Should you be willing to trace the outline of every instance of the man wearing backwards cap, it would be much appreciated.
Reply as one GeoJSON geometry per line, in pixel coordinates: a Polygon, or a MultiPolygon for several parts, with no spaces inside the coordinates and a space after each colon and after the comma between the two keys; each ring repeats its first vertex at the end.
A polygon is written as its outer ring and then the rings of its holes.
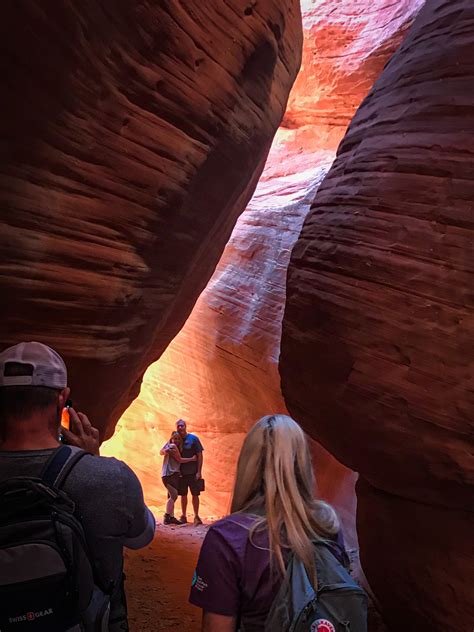
{"type": "Polygon", "coordinates": [[[153,539],[155,527],[154,517],[144,503],[142,488],[135,474],[126,464],[113,458],[99,457],[99,433],[91,424],[86,415],[69,408],[70,430],[60,427],[61,415],[70,392],[67,383],[67,370],[64,362],[57,352],[45,345],[37,342],[24,342],[0,352],[0,482],[16,476],[38,477],[52,452],[60,446],[59,436],[61,432],[65,442],[94,454],[84,456],[71,471],[64,484],[64,489],[75,502],[82,517],[83,525],[97,570],[104,581],[115,582],[118,587],[112,598],[109,631],[128,630],[125,599],[122,580],[123,546],[134,549],[148,545],[153,539]]]}

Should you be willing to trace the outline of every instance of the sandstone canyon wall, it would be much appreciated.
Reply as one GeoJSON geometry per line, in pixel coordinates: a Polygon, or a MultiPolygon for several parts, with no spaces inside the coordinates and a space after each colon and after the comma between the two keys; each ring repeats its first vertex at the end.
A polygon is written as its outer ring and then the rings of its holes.
{"type": "Polygon", "coordinates": [[[183,324],[194,303],[212,273],[238,217],[253,192],[300,63],[301,19],[298,0],[223,1],[215,0],[182,2],[125,0],[116,3],[88,0],[55,3],[54,10],[39,1],[12,2],[2,9],[0,48],[2,95],[0,178],[2,231],[0,235],[1,347],[26,339],[42,340],[56,348],[67,360],[75,403],[89,413],[104,435],[111,434],[116,420],[137,394],[144,369],[158,357],[183,324]]]}
{"type": "MultiPolygon", "coordinates": [[[[161,357],[146,373],[140,395],[122,417],[115,435],[103,448],[103,454],[117,455],[131,463],[140,474],[150,504],[162,506],[165,495],[159,476],[161,460],[159,452],[177,418],[184,417],[205,444],[205,474],[208,491],[203,497],[203,516],[220,515],[228,509],[236,460],[244,435],[255,420],[265,413],[286,411],[280,388],[277,367],[279,353],[287,268],[291,251],[316,190],[334,158],[337,145],[356,109],[382,70],[389,56],[398,46],[421,3],[414,0],[394,3],[380,0],[376,2],[302,2],[304,42],[302,67],[292,91],[282,127],[278,131],[256,193],[239,220],[215,272],[185,325],[161,357]]],[[[313,449],[320,494],[335,504],[344,522],[349,545],[355,546],[355,474],[340,464],[318,444],[314,443],[313,449]]]]}
{"type": "Polygon", "coordinates": [[[393,629],[424,630],[472,630],[474,622],[473,582],[474,484],[474,231],[474,4],[468,0],[432,0],[426,4],[407,37],[358,111],[338,151],[338,157],[319,189],[290,261],[280,367],[287,408],[343,463],[361,473],[358,485],[358,529],[363,567],[393,629]]]}

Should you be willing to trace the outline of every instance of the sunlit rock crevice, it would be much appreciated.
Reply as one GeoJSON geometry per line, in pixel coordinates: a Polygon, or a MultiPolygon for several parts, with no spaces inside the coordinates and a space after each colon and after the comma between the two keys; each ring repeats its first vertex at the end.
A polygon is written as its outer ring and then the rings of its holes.
{"type": "MultiPolygon", "coordinates": [[[[159,360],[147,371],[140,395],[120,421],[116,435],[105,449],[131,461],[140,472],[150,501],[161,506],[165,496],[159,477],[161,458],[158,453],[178,417],[184,417],[203,440],[206,448],[205,474],[208,490],[203,497],[203,514],[220,515],[228,510],[236,460],[244,434],[258,417],[269,412],[285,411],[277,370],[289,256],[318,187],[334,158],[337,146],[352,116],[405,34],[421,3],[416,1],[392,3],[380,2],[303,2],[304,47],[302,67],[291,93],[282,126],[278,131],[255,195],[240,218],[213,276],[183,328],[159,360]]],[[[335,504],[343,518],[349,543],[355,547],[355,474],[340,464],[320,446],[313,444],[320,494],[335,504]]],[[[312,436],[318,439],[318,430],[315,426],[312,436]]]]}

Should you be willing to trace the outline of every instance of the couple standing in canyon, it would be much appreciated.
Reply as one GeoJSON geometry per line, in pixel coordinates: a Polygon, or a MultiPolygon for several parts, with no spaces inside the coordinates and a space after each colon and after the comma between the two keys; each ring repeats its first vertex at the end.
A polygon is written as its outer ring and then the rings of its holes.
{"type": "MultiPolygon", "coordinates": [[[[124,588],[123,547],[138,549],[149,545],[155,536],[155,519],[145,504],[139,479],[123,461],[99,456],[100,436],[85,414],[69,407],[70,429],[61,426],[62,414],[70,395],[65,362],[56,351],[39,342],[17,344],[0,353],[0,629],[11,632],[26,622],[31,630],[53,630],[57,632],[125,632],[129,629],[124,588]]],[[[205,537],[190,589],[189,602],[203,610],[202,632],[262,632],[266,630],[313,632],[366,631],[366,595],[351,577],[339,519],[332,506],[314,497],[314,472],[309,448],[303,429],[290,417],[278,414],[262,417],[247,433],[239,456],[230,515],[211,525],[205,537]]],[[[190,487],[197,519],[203,448],[196,436],[188,434],[184,420],[177,420],[177,433],[183,442],[184,464],[193,465],[193,473],[183,473],[180,489],[185,517],[187,492],[190,487]]],[[[169,458],[175,447],[163,447],[164,456],[169,458]]]]}
{"type": "Polygon", "coordinates": [[[204,489],[204,480],[202,476],[203,454],[203,447],[199,439],[196,435],[187,432],[186,422],[182,419],[178,419],[176,423],[176,429],[171,435],[170,439],[161,449],[160,454],[164,457],[162,471],[162,481],[168,492],[168,498],[164,518],[164,525],[187,524],[188,489],[191,493],[194,515],[194,527],[203,524],[199,514],[200,494],[204,489]],[[180,520],[176,519],[174,515],[174,508],[178,495],[181,496],[181,504],[182,514],[180,520]]]}

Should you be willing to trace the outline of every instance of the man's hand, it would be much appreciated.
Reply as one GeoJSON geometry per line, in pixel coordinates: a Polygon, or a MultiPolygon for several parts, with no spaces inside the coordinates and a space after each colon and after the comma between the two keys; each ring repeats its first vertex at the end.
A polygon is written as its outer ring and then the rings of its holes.
{"type": "Polygon", "coordinates": [[[99,431],[92,426],[86,415],[80,412],[78,413],[72,408],[68,409],[70,420],[70,430],[63,428],[61,430],[66,444],[80,448],[95,455],[99,455],[100,440],[99,439],[99,431]]]}
{"type": "Polygon", "coordinates": [[[201,472],[197,472],[195,476],[197,482],[198,481],[202,478],[201,472]]]}

